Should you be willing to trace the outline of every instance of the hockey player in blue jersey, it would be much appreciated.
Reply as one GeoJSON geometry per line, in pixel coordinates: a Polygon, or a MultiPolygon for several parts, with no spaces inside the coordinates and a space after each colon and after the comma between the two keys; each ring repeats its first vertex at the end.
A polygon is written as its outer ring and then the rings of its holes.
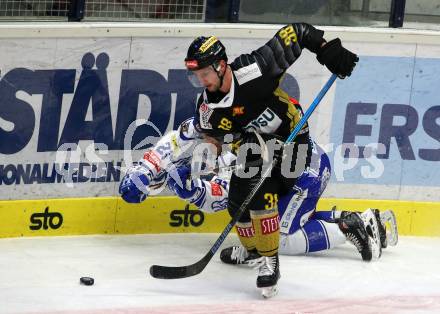
{"type": "MultiPolygon", "coordinates": [[[[358,250],[364,261],[370,261],[374,257],[378,258],[387,244],[395,245],[397,241],[394,216],[389,210],[381,215],[377,209],[369,209],[362,213],[333,210],[327,211],[316,211],[316,205],[328,182],[331,172],[329,159],[321,147],[314,143],[310,167],[300,175],[295,185],[277,201],[280,219],[280,255],[295,255],[331,249],[349,240],[358,250]],[[385,217],[391,224],[391,232],[387,240],[384,224],[385,217]],[[374,228],[378,228],[380,232],[374,233],[374,228]],[[377,237],[379,233],[380,245],[377,237]]],[[[127,173],[121,182],[119,192],[124,200],[131,203],[141,203],[151,192],[166,185],[178,196],[208,213],[213,213],[227,209],[227,202],[230,172],[224,170],[234,163],[234,156],[229,153],[221,155],[218,159],[219,173],[210,179],[195,178],[190,176],[190,165],[198,146],[201,142],[200,135],[194,126],[194,119],[188,119],[182,123],[177,131],[169,132],[152,148],[146,152],[138,164],[128,169],[127,173]]],[[[245,264],[260,257],[255,250],[248,251],[242,244],[223,249],[220,256],[222,261],[229,264],[245,264]]],[[[237,233],[251,240],[254,233],[251,225],[247,228],[236,226],[237,233]]]]}

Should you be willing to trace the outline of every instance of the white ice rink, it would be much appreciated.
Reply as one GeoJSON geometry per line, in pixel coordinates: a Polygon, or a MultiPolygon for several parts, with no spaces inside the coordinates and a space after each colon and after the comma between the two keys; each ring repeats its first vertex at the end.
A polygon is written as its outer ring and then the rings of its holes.
{"type": "MultiPolygon", "coordinates": [[[[333,250],[307,256],[281,257],[281,278],[279,282],[279,294],[272,299],[262,300],[255,286],[256,274],[254,269],[221,264],[218,253],[202,273],[191,278],[175,280],[162,280],[151,278],[147,271],[151,264],[172,265],[186,265],[194,262],[205,254],[216,238],[216,234],[177,234],[173,235],[99,236],[0,239],[0,313],[57,313],[61,314],[106,313],[235,313],[357,313],[440,313],[440,238],[401,237],[397,246],[387,248],[379,261],[368,263],[362,262],[353,245],[347,244],[333,250]],[[78,283],[81,276],[93,276],[96,283],[92,286],[83,286],[78,283]]],[[[237,242],[236,238],[232,235],[223,246],[237,242]]]]}

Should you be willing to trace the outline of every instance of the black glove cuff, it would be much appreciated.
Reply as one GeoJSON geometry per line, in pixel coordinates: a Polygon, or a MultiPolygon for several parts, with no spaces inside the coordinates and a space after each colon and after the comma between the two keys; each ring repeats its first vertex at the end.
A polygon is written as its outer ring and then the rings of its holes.
{"type": "Polygon", "coordinates": [[[307,48],[312,52],[317,54],[320,50],[322,45],[325,41],[323,37],[324,33],[324,31],[314,28],[307,34],[308,39],[307,43],[308,43],[306,48],[307,48]]]}

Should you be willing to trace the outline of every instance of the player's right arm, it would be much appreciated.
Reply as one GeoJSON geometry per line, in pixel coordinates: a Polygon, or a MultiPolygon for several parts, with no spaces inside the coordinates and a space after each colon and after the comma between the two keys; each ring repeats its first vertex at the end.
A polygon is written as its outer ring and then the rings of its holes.
{"type": "Polygon", "coordinates": [[[144,154],[143,158],[127,169],[126,173],[122,179],[119,188],[119,193],[124,200],[129,203],[139,203],[145,200],[150,192],[150,185],[155,185],[164,184],[160,178],[166,177],[163,175],[165,167],[170,163],[172,151],[172,140],[176,135],[176,130],[168,133],[152,148],[147,150],[144,154]]]}
{"type": "Polygon", "coordinates": [[[176,131],[171,131],[166,134],[155,144],[153,148],[149,149],[145,152],[143,157],[139,162],[128,169],[119,186],[119,192],[124,200],[130,203],[139,203],[143,201],[150,192],[150,186],[160,186],[165,183],[167,176],[167,171],[171,164],[183,164],[188,163],[191,157],[191,149],[195,140],[195,134],[192,128],[192,119],[188,119],[183,122],[176,131]]]}

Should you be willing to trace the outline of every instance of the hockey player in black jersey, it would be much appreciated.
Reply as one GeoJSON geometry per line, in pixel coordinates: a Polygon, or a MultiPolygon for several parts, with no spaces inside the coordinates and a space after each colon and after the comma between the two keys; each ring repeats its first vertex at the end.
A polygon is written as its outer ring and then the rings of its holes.
{"type": "MultiPolygon", "coordinates": [[[[306,23],[293,23],[282,28],[266,44],[249,54],[242,54],[229,65],[225,49],[222,43],[214,36],[196,38],[189,47],[185,61],[191,80],[205,88],[197,103],[195,117],[198,131],[221,142],[226,135],[233,140],[234,147],[239,148],[249,144],[259,143],[261,147],[278,141],[285,141],[302,115],[301,107],[290,99],[289,95],[279,87],[283,74],[300,56],[302,49],[306,48],[317,55],[317,60],[342,79],[349,76],[358,60],[357,56],[343,47],[339,38],[326,43],[322,31],[306,23]]],[[[248,251],[257,251],[262,257],[258,264],[257,288],[263,288],[263,296],[270,296],[276,293],[276,286],[280,275],[278,254],[279,232],[279,221],[277,203],[280,196],[286,193],[286,187],[294,186],[296,178],[285,174],[279,164],[264,183],[236,225],[240,241],[248,251]],[[246,232],[252,229],[253,235],[246,232]]],[[[259,167],[258,173],[250,178],[245,178],[237,173],[233,173],[230,183],[228,209],[232,217],[261,177],[263,161],[261,154],[250,153],[244,165],[245,171],[251,167],[259,167]]],[[[291,145],[288,167],[291,173],[301,173],[303,169],[309,165],[312,146],[307,123],[291,145]]],[[[274,154],[283,154],[283,163],[287,155],[275,149],[274,154]]]]}

